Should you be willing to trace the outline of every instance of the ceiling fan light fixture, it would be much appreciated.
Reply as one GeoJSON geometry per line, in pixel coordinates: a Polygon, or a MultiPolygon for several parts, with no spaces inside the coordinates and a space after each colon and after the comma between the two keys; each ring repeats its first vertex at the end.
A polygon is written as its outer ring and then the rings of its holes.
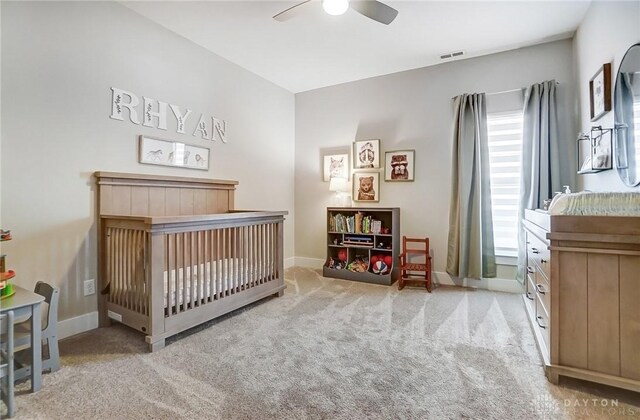
{"type": "Polygon", "coordinates": [[[349,7],[349,0],[322,0],[322,5],[325,12],[329,14],[334,16],[341,15],[345,13],[349,7]]]}

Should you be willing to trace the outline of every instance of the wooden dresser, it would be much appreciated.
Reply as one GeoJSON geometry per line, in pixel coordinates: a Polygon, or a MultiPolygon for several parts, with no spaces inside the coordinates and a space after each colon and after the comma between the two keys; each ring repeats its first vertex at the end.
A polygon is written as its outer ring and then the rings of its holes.
{"type": "Polygon", "coordinates": [[[640,392],[640,217],[578,216],[550,216],[545,212],[526,210],[524,222],[527,247],[527,272],[523,299],[545,367],[546,374],[550,382],[557,384],[560,376],[567,376],[640,392]]]}

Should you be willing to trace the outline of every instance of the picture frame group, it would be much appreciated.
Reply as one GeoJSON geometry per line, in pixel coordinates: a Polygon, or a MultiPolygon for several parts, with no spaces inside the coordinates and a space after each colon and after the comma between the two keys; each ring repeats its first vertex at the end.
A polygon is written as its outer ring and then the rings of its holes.
{"type": "Polygon", "coordinates": [[[352,200],[356,202],[380,202],[380,183],[382,176],[385,182],[411,182],[415,180],[415,149],[406,149],[387,151],[382,155],[379,139],[354,140],[350,158],[349,153],[340,153],[326,154],[322,156],[323,170],[322,177],[324,182],[329,182],[333,178],[343,178],[351,181],[352,200]]]}

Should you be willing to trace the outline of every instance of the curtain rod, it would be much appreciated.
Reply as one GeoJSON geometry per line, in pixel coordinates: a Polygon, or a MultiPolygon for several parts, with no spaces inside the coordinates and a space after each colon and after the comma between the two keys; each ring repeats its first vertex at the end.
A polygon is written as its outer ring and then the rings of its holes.
{"type": "MultiPolygon", "coordinates": [[[[488,96],[502,94],[514,92],[521,91],[525,90],[527,88],[515,88],[517,89],[513,89],[495,92],[485,93],[485,96],[488,96]]],[[[559,81],[555,81],[556,85],[559,85],[560,82],[559,81]]],[[[451,98],[451,99],[455,99],[455,96],[451,98]]]]}

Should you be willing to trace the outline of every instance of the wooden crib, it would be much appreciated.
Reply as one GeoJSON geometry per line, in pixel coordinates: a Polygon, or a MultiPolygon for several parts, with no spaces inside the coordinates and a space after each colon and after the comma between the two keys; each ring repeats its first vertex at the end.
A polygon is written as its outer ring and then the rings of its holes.
{"type": "Polygon", "coordinates": [[[96,172],[99,194],[99,282],[101,293],[99,300],[100,325],[104,326],[115,320],[147,334],[146,339],[151,351],[163,348],[167,337],[271,295],[281,296],[284,289],[283,246],[283,224],[286,211],[234,211],[234,193],[237,182],[191,178],[96,172]]]}

